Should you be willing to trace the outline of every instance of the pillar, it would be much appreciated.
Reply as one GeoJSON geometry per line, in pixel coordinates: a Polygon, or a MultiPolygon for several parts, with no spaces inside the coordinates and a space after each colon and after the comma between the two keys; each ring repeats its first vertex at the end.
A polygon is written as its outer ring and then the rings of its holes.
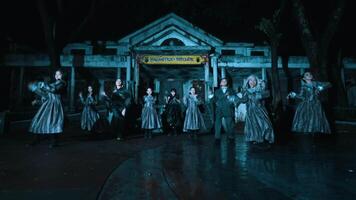
{"type": "Polygon", "coordinates": [[[105,91],[105,80],[101,79],[99,81],[99,95],[103,94],[101,93],[105,91]]]}
{"type": "Polygon", "coordinates": [[[262,80],[265,80],[266,82],[267,76],[266,68],[262,67],[261,71],[263,72],[261,72],[262,76],[262,80]]]}
{"type": "Polygon", "coordinates": [[[209,86],[209,63],[205,63],[204,66],[204,72],[205,88],[205,102],[208,102],[208,98],[209,86]]]}
{"type": "Polygon", "coordinates": [[[221,78],[226,78],[226,68],[224,67],[222,68],[221,69],[221,78]]]}
{"type": "Polygon", "coordinates": [[[131,69],[133,62],[132,64],[132,60],[129,66],[128,64],[126,67],[126,89],[129,90],[130,90],[131,75],[131,69]]]}
{"type": "Polygon", "coordinates": [[[119,66],[117,69],[117,74],[116,79],[121,79],[121,69],[119,66]]]}
{"type": "Polygon", "coordinates": [[[305,72],[305,69],[304,68],[300,68],[300,73],[301,77],[305,72]]]}
{"type": "Polygon", "coordinates": [[[74,111],[75,106],[74,101],[75,103],[75,68],[73,65],[71,68],[70,85],[70,108],[68,108],[72,111],[74,111]]]}
{"type": "Polygon", "coordinates": [[[140,85],[139,81],[139,77],[140,69],[139,65],[136,61],[135,59],[134,70],[134,94],[135,94],[134,98],[136,103],[138,103],[138,93],[139,83],[140,85]]]}
{"type": "Polygon", "coordinates": [[[155,93],[159,93],[160,91],[160,81],[158,79],[154,79],[154,88],[153,88],[155,93]]]}
{"type": "Polygon", "coordinates": [[[211,59],[211,63],[213,68],[213,86],[216,87],[218,86],[218,70],[217,66],[218,67],[217,63],[217,59],[216,57],[212,57],[211,59]]]}

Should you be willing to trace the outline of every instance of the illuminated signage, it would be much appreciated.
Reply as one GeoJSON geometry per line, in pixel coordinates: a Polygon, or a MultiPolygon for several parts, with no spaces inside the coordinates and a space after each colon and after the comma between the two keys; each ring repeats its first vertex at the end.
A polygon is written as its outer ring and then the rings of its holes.
{"type": "Polygon", "coordinates": [[[206,63],[208,60],[206,56],[198,55],[142,55],[144,56],[140,56],[140,63],[145,64],[164,64],[168,65],[172,64],[177,65],[175,64],[182,65],[193,65],[206,63]]]}

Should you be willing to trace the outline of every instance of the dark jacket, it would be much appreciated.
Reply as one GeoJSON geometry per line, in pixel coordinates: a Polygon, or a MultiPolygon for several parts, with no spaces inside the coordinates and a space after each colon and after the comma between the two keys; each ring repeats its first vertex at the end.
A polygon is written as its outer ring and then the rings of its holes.
{"type": "Polygon", "coordinates": [[[230,88],[227,88],[226,92],[224,93],[222,89],[220,88],[214,92],[213,102],[215,106],[215,112],[216,118],[229,117],[233,117],[234,115],[234,103],[227,98],[230,97],[235,96],[235,92],[230,88]]]}

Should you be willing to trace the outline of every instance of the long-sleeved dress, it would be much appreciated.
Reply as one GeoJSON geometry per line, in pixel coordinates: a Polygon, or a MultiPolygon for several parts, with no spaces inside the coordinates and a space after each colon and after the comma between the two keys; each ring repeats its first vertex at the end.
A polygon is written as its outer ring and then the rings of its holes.
{"type": "Polygon", "coordinates": [[[267,91],[261,90],[254,88],[250,88],[243,91],[243,96],[239,101],[246,104],[246,108],[245,125],[244,130],[246,141],[252,142],[256,142],[260,143],[266,140],[270,143],[274,143],[274,131],[266,110],[264,106],[261,101],[261,100],[269,95],[267,91]]]}
{"type": "Polygon", "coordinates": [[[162,127],[162,123],[160,118],[155,108],[154,107],[155,101],[156,99],[151,95],[147,95],[143,97],[144,103],[144,105],[142,109],[141,120],[142,120],[141,127],[143,129],[158,129],[162,127]]]}
{"type": "Polygon", "coordinates": [[[125,125],[126,113],[125,116],[122,114],[123,110],[127,111],[131,104],[131,95],[126,89],[122,88],[118,89],[115,89],[112,94],[111,97],[105,96],[103,96],[103,99],[107,107],[109,116],[112,112],[111,117],[108,116],[109,119],[108,120],[110,124],[110,128],[113,133],[116,133],[117,137],[122,138],[126,132],[125,125]]]}
{"type": "Polygon", "coordinates": [[[32,120],[29,130],[29,132],[36,134],[58,134],[63,132],[64,119],[64,115],[61,97],[61,95],[64,91],[66,83],[62,80],[58,80],[53,83],[49,84],[44,84],[39,88],[35,90],[37,94],[41,93],[42,99],[42,104],[36,114],[32,120]]]}
{"type": "Polygon", "coordinates": [[[97,103],[96,99],[90,94],[89,93],[85,100],[81,95],[80,99],[82,103],[84,106],[81,116],[81,127],[83,130],[87,130],[89,131],[93,130],[94,126],[100,118],[100,116],[95,106],[97,103]]]}
{"type": "Polygon", "coordinates": [[[300,93],[294,97],[302,101],[297,107],[294,117],[292,125],[292,131],[300,133],[331,133],[330,127],[320,101],[318,97],[320,92],[327,88],[331,86],[329,82],[314,82],[314,81],[310,84],[303,83],[301,87],[300,93]]]}
{"type": "Polygon", "coordinates": [[[174,128],[181,127],[182,122],[181,103],[177,97],[175,96],[170,96],[170,97],[167,103],[166,108],[167,122],[170,128],[174,128]]]}
{"type": "Polygon", "coordinates": [[[202,115],[200,111],[198,106],[200,102],[197,97],[192,95],[187,95],[183,100],[184,105],[187,107],[185,117],[183,128],[183,132],[185,132],[197,130],[205,130],[206,128],[204,120],[202,115]]]}

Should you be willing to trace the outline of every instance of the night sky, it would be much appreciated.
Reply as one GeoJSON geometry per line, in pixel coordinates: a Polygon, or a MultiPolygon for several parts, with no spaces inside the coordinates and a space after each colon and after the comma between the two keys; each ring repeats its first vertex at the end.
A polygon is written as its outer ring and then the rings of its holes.
{"type": "MultiPolygon", "coordinates": [[[[224,0],[214,1],[192,0],[132,0],[128,1],[108,0],[96,0],[94,13],[82,30],[73,41],[96,40],[117,40],[169,13],[173,12],[213,35],[226,42],[252,42],[260,45],[267,39],[262,33],[255,29],[255,26],[262,17],[270,18],[273,12],[279,5],[279,1],[253,0],[224,0]]],[[[21,45],[28,46],[35,51],[45,51],[44,36],[40,17],[35,0],[23,1],[15,0],[4,2],[1,8],[1,29],[0,34],[2,45],[10,39],[21,45]]],[[[57,21],[57,42],[59,46],[65,45],[74,31],[83,20],[90,10],[91,1],[64,1],[48,1],[47,7],[51,16],[57,21]],[[62,15],[55,2],[62,2],[62,15]]],[[[338,31],[333,39],[331,49],[336,51],[341,48],[345,56],[353,56],[356,52],[356,32],[352,27],[356,18],[355,7],[353,1],[349,1],[338,31]]],[[[283,35],[279,51],[280,55],[304,55],[297,29],[295,20],[292,14],[289,0],[283,13],[280,29],[283,35]]],[[[322,4],[311,1],[303,0],[306,10],[315,32],[322,32],[329,14],[334,7],[336,1],[330,0],[325,0],[322,4]]]]}

